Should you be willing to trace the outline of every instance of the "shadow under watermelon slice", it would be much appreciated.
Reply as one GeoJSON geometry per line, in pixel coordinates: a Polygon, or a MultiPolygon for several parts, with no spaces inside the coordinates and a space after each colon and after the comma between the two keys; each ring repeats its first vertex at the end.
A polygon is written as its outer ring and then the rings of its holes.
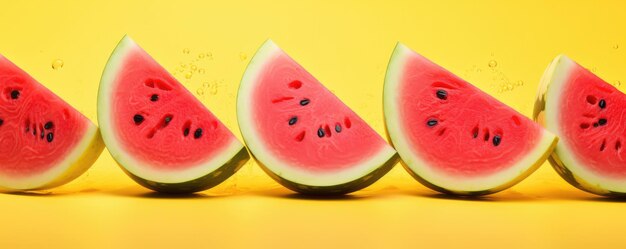
{"type": "Polygon", "coordinates": [[[372,184],[390,170],[397,161],[397,154],[390,145],[355,113],[272,41],[268,40],[264,43],[251,60],[243,76],[237,98],[237,108],[238,122],[244,139],[250,151],[264,170],[274,179],[289,189],[306,194],[343,194],[358,190],[372,184]]]}
{"type": "Polygon", "coordinates": [[[104,70],[100,85],[98,99],[98,118],[104,141],[111,155],[126,173],[139,184],[156,191],[170,193],[187,193],[199,191],[215,186],[234,174],[250,157],[241,142],[191,93],[130,38],[126,35],[119,43],[113,52],[104,70]]]}
{"type": "Polygon", "coordinates": [[[398,43],[391,57],[386,74],[384,92],[384,109],[387,132],[393,144],[403,161],[406,169],[419,181],[430,188],[444,193],[463,195],[483,195],[497,192],[514,185],[536,170],[546,159],[556,144],[558,139],[533,121],[472,85],[403,45],[398,43]]]}

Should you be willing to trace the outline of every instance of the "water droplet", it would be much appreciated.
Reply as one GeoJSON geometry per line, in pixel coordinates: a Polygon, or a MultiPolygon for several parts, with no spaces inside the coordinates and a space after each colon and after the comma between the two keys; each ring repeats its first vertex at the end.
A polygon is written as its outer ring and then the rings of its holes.
{"type": "Polygon", "coordinates": [[[186,68],[187,66],[187,64],[181,62],[180,65],[181,68],[186,68]]]}
{"type": "Polygon", "coordinates": [[[483,71],[479,68],[477,68],[476,71],[478,73],[482,72],[483,71]]]}
{"type": "Polygon", "coordinates": [[[513,90],[514,87],[513,84],[506,84],[506,89],[510,91],[513,90]]]}
{"type": "Polygon", "coordinates": [[[201,68],[199,70],[198,68],[198,73],[203,74],[205,73],[205,69],[201,68]]]}
{"type": "Polygon", "coordinates": [[[185,74],[185,78],[187,79],[191,79],[193,74],[191,73],[193,72],[188,72],[185,74]]]}
{"type": "Polygon", "coordinates": [[[619,87],[620,85],[621,87],[621,82],[622,81],[619,80],[615,81],[614,85],[619,87]]]}
{"type": "Polygon", "coordinates": [[[179,72],[183,72],[184,70],[184,68],[178,68],[178,69],[179,72]]]}
{"type": "Polygon", "coordinates": [[[196,71],[197,70],[197,66],[195,65],[191,65],[191,67],[190,67],[192,71],[196,71]]]}
{"type": "Polygon", "coordinates": [[[523,80],[519,80],[516,82],[516,86],[523,86],[524,85],[524,81],[523,80]]]}
{"type": "Polygon", "coordinates": [[[619,44],[615,44],[615,46],[614,44],[612,48],[615,49],[619,49],[619,44]]]}
{"type": "Polygon", "coordinates": [[[203,87],[206,88],[207,88],[211,85],[210,84],[209,82],[205,82],[204,84],[203,82],[203,87]]]}
{"type": "Polygon", "coordinates": [[[239,56],[241,61],[245,61],[247,58],[247,54],[242,52],[241,52],[239,56]]]}
{"type": "Polygon", "coordinates": [[[64,61],[60,59],[57,59],[52,62],[52,67],[54,70],[58,70],[62,68],[64,65],[64,61]]]}
{"type": "Polygon", "coordinates": [[[208,85],[207,84],[207,89],[209,89],[209,93],[212,95],[218,94],[217,93],[217,89],[219,85],[218,85],[217,81],[214,81],[214,82],[208,85]]]}
{"type": "Polygon", "coordinates": [[[196,91],[197,94],[201,96],[204,95],[204,90],[202,88],[198,88],[196,91]]]}
{"type": "Polygon", "coordinates": [[[213,56],[211,52],[207,52],[206,55],[206,56],[209,60],[213,60],[213,56]]]}
{"type": "Polygon", "coordinates": [[[206,54],[202,53],[201,52],[198,56],[199,59],[201,59],[205,58],[206,54]]]}
{"type": "Polygon", "coordinates": [[[190,49],[188,48],[184,48],[183,51],[184,54],[189,54],[190,53],[190,49]]]}
{"type": "Polygon", "coordinates": [[[498,64],[496,60],[490,60],[488,64],[489,67],[492,68],[493,68],[497,67],[498,64]]]}
{"type": "Polygon", "coordinates": [[[595,73],[596,71],[597,73],[597,67],[593,67],[592,66],[591,71],[595,73]]]}

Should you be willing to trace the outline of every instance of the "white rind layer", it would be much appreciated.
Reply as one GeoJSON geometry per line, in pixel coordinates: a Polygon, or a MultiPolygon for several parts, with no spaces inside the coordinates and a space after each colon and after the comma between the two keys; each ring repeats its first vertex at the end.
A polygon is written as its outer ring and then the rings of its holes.
{"type": "Polygon", "coordinates": [[[392,55],[386,74],[384,90],[384,111],[386,124],[389,136],[398,153],[410,171],[429,183],[452,192],[462,193],[486,191],[495,192],[507,188],[521,180],[533,172],[545,161],[547,154],[555,144],[557,139],[554,134],[542,129],[541,136],[537,145],[526,155],[512,165],[503,166],[504,170],[488,175],[477,177],[463,177],[450,175],[439,169],[438,165],[433,164],[411,148],[408,138],[404,135],[409,133],[404,131],[410,128],[402,126],[399,101],[401,92],[399,88],[402,81],[403,70],[409,56],[419,55],[403,44],[398,43],[392,55]]]}
{"type": "Polygon", "coordinates": [[[103,139],[112,157],[123,167],[132,174],[147,180],[162,183],[180,183],[190,181],[209,174],[223,165],[235,156],[240,151],[244,148],[243,144],[233,137],[230,144],[224,147],[212,157],[194,165],[190,165],[186,170],[158,170],[148,162],[138,159],[124,149],[119,141],[113,126],[110,121],[112,120],[111,105],[109,102],[116,80],[118,74],[122,68],[124,60],[129,52],[137,49],[141,49],[130,37],[124,36],[115,49],[106,65],[101,79],[98,96],[98,118],[103,139]]]}
{"type": "Polygon", "coordinates": [[[85,153],[93,152],[98,154],[102,151],[101,142],[98,142],[98,127],[89,121],[85,121],[88,123],[84,135],[73,149],[62,161],[43,173],[35,175],[22,177],[18,177],[7,175],[0,175],[0,182],[4,188],[19,190],[32,190],[50,188],[63,184],[77,177],[86,171],[92,165],[93,161],[80,163],[85,153]],[[93,146],[98,148],[89,148],[93,146]]]}
{"type": "Polygon", "coordinates": [[[348,166],[345,170],[326,173],[310,172],[291,165],[287,162],[281,161],[276,154],[281,152],[271,150],[266,147],[263,140],[259,135],[261,131],[256,131],[253,109],[253,95],[255,87],[258,83],[257,79],[267,64],[280,55],[285,53],[272,41],[268,39],[257,52],[251,60],[243,76],[238,93],[237,100],[237,113],[239,126],[247,146],[254,156],[259,161],[267,168],[279,177],[298,184],[320,187],[340,185],[351,182],[371,173],[383,165],[395,155],[395,150],[389,145],[382,146],[380,151],[374,155],[359,162],[352,166],[348,166]]]}

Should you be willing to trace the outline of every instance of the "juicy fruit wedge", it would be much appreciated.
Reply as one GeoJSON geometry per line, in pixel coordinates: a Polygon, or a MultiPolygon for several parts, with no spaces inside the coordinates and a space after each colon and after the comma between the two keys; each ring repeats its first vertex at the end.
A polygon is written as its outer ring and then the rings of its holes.
{"type": "Polygon", "coordinates": [[[226,127],[183,86],[131,39],[126,35],[120,42],[112,54],[106,66],[100,84],[98,99],[98,117],[105,143],[112,156],[130,177],[145,187],[161,192],[174,193],[184,193],[200,191],[217,185],[236,172],[249,158],[245,148],[226,127]]]}
{"type": "Polygon", "coordinates": [[[516,184],[534,171],[545,161],[557,142],[557,138],[529,119],[472,85],[399,43],[393,52],[386,74],[384,90],[384,110],[388,135],[403,161],[405,167],[416,179],[432,189],[445,193],[464,195],[483,195],[497,192],[516,184]]]}
{"type": "Polygon", "coordinates": [[[626,114],[626,96],[617,89],[567,57],[562,55],[557,57],[548,67],[542,78],[535,107],[534,117],[548,129],[560,137],[561,141],[557,146],[549,160],[558,173],[573,186],[591,193],[610,196],[626,196],[626,151],[623,147],[626,143],[626,129],[624,125],[626,114]]]}
{"type": "Polygon", "coordinates": [[[339,194],[351,192],[366,187],[387,173],[397,161],[396,152],[375,131],[308,72],[269,39],[257,52],[247,67],[238,92],[237,109],[239,125],[246,144],[263,169],[273,178],[286,187],[298,192],[310,194],[339,194]]]}
{"type": "Polygon", "coordinates": [[[71,181],[86,171],[96,160],[104,148],[98,129],[91,121],[7,59],[0,54],[0,188],[5,188],[11,190],[30,190],[52,188],[71,181]]]}

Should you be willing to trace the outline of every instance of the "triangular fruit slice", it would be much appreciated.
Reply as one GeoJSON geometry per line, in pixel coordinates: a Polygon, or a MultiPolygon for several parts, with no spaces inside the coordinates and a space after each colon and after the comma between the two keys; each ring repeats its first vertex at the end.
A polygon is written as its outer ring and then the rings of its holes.
{"type": "Polygon", "coordinates": [[[237,171],[250,157],[240,141],[197,99],[182,85],[129,37],[125,36],[114,50],[104,70],[100,85],[98,99],[98,118],[103,138],[111,155],[128,175],[138,183],[152,190],[169,193],[188,193],[204,190],[219,184],[237,171]]]}
{"type": "Polygon", "coordinates": [[[626,96],[617,89],[564,55],[559,55],[548,67],[542,78],[535,107],[534,117],[548,129],[561,138],[561,142],[557,146],[549,159],[552,165],[561,176],[575,187],[595,194],[611,196],[626,196],[626,147],[626,128],[624,124],[626,117],[626,96]]]}
{"type": "Polygon", "coordinates": [[[104,146],[96,125],[21,69],[0,54],[0,188],[6,188],[12,190],[30,190],[51,188],[68,182],[79,176],[89,168],[101,154],[104,146]]]}
{"type": "Polygon", "coordinates": [[[483,195],[497,192],[514,185],[536,170],[546,159],[556,144],[557,138],[528,118],[472,85],[413,51],[399,42],[392,55],[386,74],[384,90],[384,110],[387,130],[391,140],[405,164],[405,168],[419,181],[431,188],[444,193],[463,195],[483,195]]]}
{"type": "Polygon", "coordinates": [[[246,144],[263,169],[273,178],[286,187],[295,191],[308,194],[342,194],[358,190],[371,184],[388,172],[397,161],[396,153],[390,145],[347,106],[295,61],[269,39],[257,52],[247,67],[238,92],[237,111],[239,125],[246,144]]]}

